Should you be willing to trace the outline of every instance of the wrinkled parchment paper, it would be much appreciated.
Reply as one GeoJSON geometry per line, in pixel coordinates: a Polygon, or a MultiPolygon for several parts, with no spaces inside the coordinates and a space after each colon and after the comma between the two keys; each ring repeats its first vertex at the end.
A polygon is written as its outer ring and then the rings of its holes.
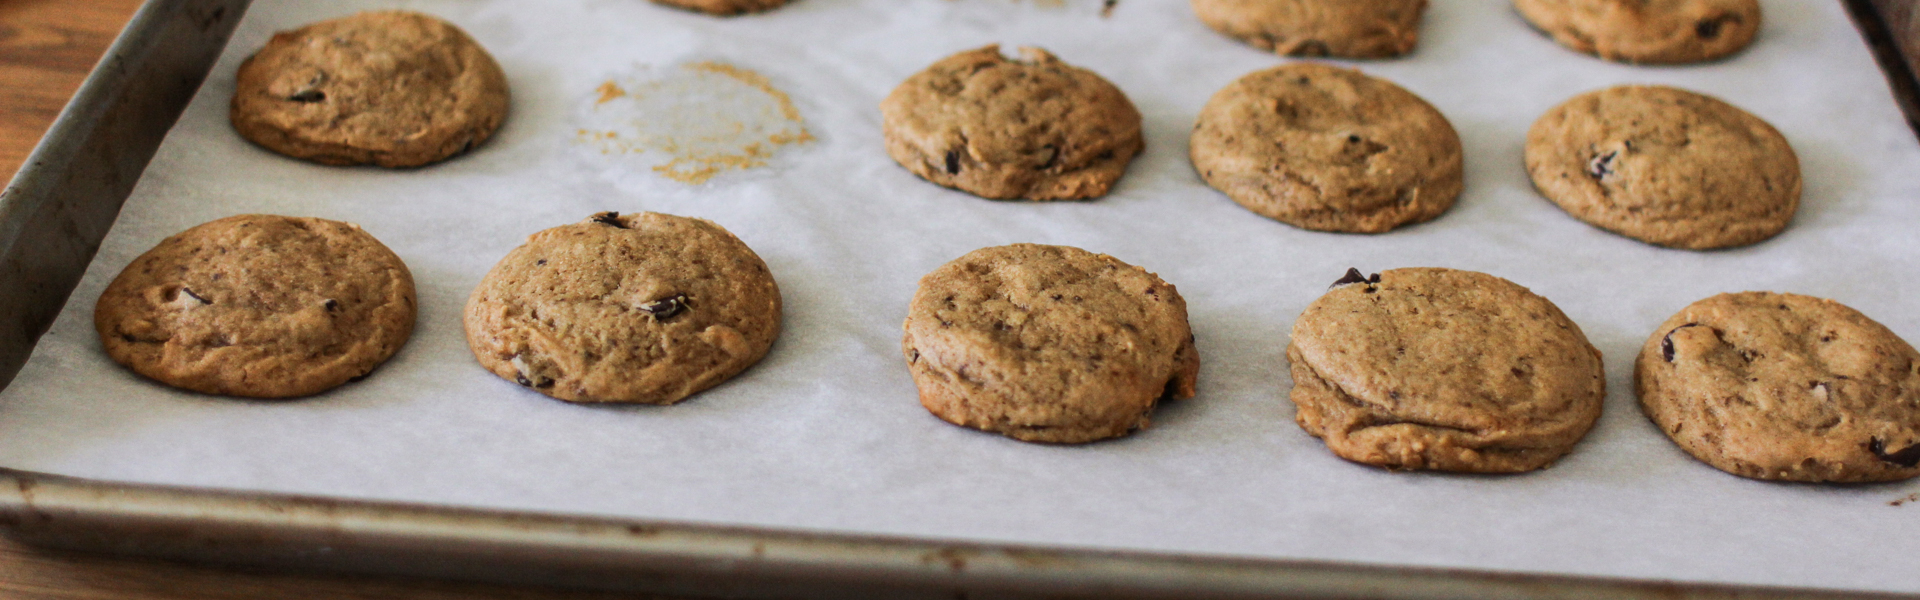
{"type": "Polygon", "coordinates": [[[1186,134],[1205,99],[1239,75],[1283,62],[1204,29],[1182,0],[1122,0],[1108,18],[1095,0],[804,0],[766,15],[722,20],[630,0],[327,2],[259,0],[147,172],[68,307],[0,401],[0,465],[112,480],[762,526],[1167,552],[1920,592],[1920,505],[1894,506],[1920,485],[1826,486],[1768,484],[1725,475],[1685,456],[1641,416],[1631,395],[1631,359],[1652,328],[1689,302],[1723,291],[1781,290],[1834,298],[1920,340],[1920,155],[1865,47],[1836,2],[1772,0],[1755,46],[1721,64],[1633,68],[1559,49],[1495,0],[1436,1],[1412,57],[1357,64],[1426,97],[1452,120],[1466,143],[1467,189],[1455,209],[1433,222],[1375,237],[1304,232],[1251,214],[1202,184],[1187,164],[1186,134]],[[1509,278],[1557,302],[1605,353],[1610,391],[1604,418],[1571,455],[1546,471],[1507,477],[1393,473],[1341,462],[1293,424],[1282,353],[1293,318],[1351,265],[1368,271],[1427,265],[1479,270],[1509,278]],[[767,260],[786,297],[786,328],[767,360],[731,382],[674,407],[585,407],[556,402],[483,372],[467,353],[457,312],[487,268],[530,233],[605,210],[649,210],[716,219],[767,260]],[[1152,428],[1118,441],[1075,447],[1037,446],[949,426],[921,410],[899,352],[900,324],[919,275],[976,247],[1016,242],[1067,244],[1108,253],[1161,274],[1187,297],[1204,362],[1198,398],[1163,406],[1152,428]],[[308,400],[261,402],[180,393],[131,375],[104,356],[90,323],[93,301],[114,273],[165,236],[204,221],[250,211],[357,221],[405,258],[419,281],[420,325],[408,347],[369,379],[308,400]],[[1807,181],[1801,211],[1785,234],[1752,248],[1707,253],[1659,249],[1583,225],[1534,194],[1520,165],[1524,131],[1541,112],[1576,93],[1628,81],[1671,84],[1717,95],[1775,124],[1797,148],[1807,181]],[[226,124],[236,65],[276,30],[379,5],[437,13],[467,29],[499,58],[513,86],[513,113],[495,140],[460,159],[412,171],[321,167],[251,147],[226,124]],[[920,182],[884,155],[877,103],[898,81],[947,54],[992,43],[1040,45],[1117,83],[1146,114],[1147,149],[1111,196],[1093,203],[1040,204],[987,202],[920,182]],[[763,164],[691,186],[580,140],[582,112],[604,82],[695,62],[736,65],[790,96],[813,140],[782,145],[763,164]]]}

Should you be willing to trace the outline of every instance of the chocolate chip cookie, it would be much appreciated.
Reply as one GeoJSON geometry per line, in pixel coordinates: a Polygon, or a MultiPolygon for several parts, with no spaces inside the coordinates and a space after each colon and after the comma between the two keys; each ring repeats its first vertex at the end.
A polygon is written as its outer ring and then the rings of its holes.
{"type": "Polygon", "coordinates": [[[1664,323],[1647,339],[1636,362],[1636,387],[1643,410],[1684,451],[1720,470],[1748,478],[1812,482],[1865,482],[1903,480],[1920,475],[1920,353],[1888,328],[1835,301],[1793,294],[1748,292],[1718,295],[1690,305],[1664,323]]]}
{"type": "Polygon", "coordinates": [[[772,10],[786,4],[791,0],[652,0],[658,4],[720,16],[728,16],[772,10]]]}
{"type": "Polygon", "coordinates": [[[1761,26],[1761,11],[1757,0],[1514,0],[1514,6],[1526,20],[1565,47],[1613,61],[1656,64],[1687,63],[1711,60],[1731,55],[1749,45],[1761,26]]]}
{"type": "Polygon", "coordinates": [[[1529,129],[1524,160],[1535,188],[1574,217],[1595,226],[1656,245],[1688,249],[1711,249],[1753,244],[1770,238],[1785,229],[1798,207],[1802,189],[1799,160],[1785,138],[1765,121],[1716,98],[1664,86],[1620,86],[1580,95],[1548,111],[1529,129]]]}
{"type": "Polygon", "coordinates": [[[1186,304],[1175,288],[1153,274],[1110,257],[1071,247],[1018,244],[975,250],[923,276],[904,325],[903,351],[924,408],[951,423],[1032,442],[1081,443],[1121,436],[1148,425],[1151,410],[1160,399],[1193,397],[1200,363],[1187,320],[1186,304]]]}
{"type": "Polygon", "coordinates": [[[1203,23],[1215,30],[1259,48],[1287,56],[1328,56],[1352,58],[1385,58],[1406,54],[1415,47],[1423,14],[1427,6],[1427,0],[1191,0],[1192,9],[1203,23]]]}
{"type": "Polygon", "coordinates": [[[1392,83],[1349,69],[1314,63],[1297,63],[1250,73],[1217,92],[1203,108],[1191,136],[1190,157],[1195,168],[1207,183],[1254,212],[1298,227],[1323,231],[1375,233],[1435,218],[1451,207],[1463,189],[1464,164],[1461,140],[1447,119],[1426,101],[1392,83]]]}
{"type": "Polygon", "coordinates": [[[508,112],[509,96],[505,75],[492,57],[461,29],[434,17],[406,11],[367,12],[280,32],[241,65],[230,111],[231,124],[246,139],[281,154],[329,165],[373,164],[385,167],[415,167],[443,160],[483,144],[501,124],[508,112]]]}
{"type": "Polygon", "coordinates": [[[1437,268],[1407,268],[1365,276],[1353,269],[1303,312],[1294,325],[1287,355],[1294,383],[1290,397],[1297,407],[1296,422],[1342,459],[1391,469],[1507,473],[1543,468],[1571,450],[1599,417],[1606,389],[1601,354],[1553,303],[1505,279],[1481,273],[1437,268]]]}
{"type": "Polygon", "coordinates": [[[1090,71],[1070,66],[1040,48],[1021,48],[1022,60],[1006,58],[995,45],[955,54],[906,79],[881,104],[887,151],[899,164],[928,181],[991,199],[1066,200],[1102,197],[1121,178],[1132,158],[1144,148],[1141,114],[1118,88],[1090,71]]]}
{"type": "Polygon", "coordinates": [[[623,215],[606,211],[579,223],[539,231],[501,260],[472,292],[463,314],[470,349],[481,365],[498,376],[557,399],[573,402],[671,404],[723,382],[758,362],[769,350],[781,328],[781,296],[767,266],[746,244],[718,225],[706,220],[653,213],[623,215]]]}
{"type": "Polygon", "coordinates": [[[412,333],[416,312],[415,288],[409,270],[395,254],[356,225],[324,219],[242,214],[202,224],[168,238],[133,261],[109,285],[95,304],[95,325],[110,358],[142,375],[178,388],[212,394],[260,398],[283,398],[313,395],[364,377],[399,350],[412,333]]]}

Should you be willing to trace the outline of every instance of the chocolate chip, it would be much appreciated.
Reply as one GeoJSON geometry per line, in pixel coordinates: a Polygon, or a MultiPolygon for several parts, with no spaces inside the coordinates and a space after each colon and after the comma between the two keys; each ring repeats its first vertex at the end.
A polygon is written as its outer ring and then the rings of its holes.
{"type": "Polygon", "coordinates": [[[664,321],[679,314],[688,308],[685,295],[676,295],[672,297],[639,306],[639,310],[652,314],[657,321],[664,321]]]}
{"type": "Polygon", "coordinates": [[[543,266],[547,264],[547,259],[540,259],[536,261],[536,266],[543,266]]]}
{"type": "Polygon", "coordinates": [[[1871,438],[1866,447],[1871,453],[1882,461],[1902,467],[1911,468],[1920,465],[1920,444],[1915,444],[1899,451],[1890,453],[1886,452],[1885,442],[1877,438],[1871,438]]]}
{"type": "Polygon", "coordinates": [[[318,90],[308,89],[296,93],[288,97],[288,100],[301,103],[315,103],[324,101],[326,97],[325,93],[318,90]]]}
{"type": "Polygon", "coordinates": [[[958,150],[949,150],[945,156],[945,161],[946,171],[951,175],[957,175],[960,170],[960,156],[958,150]]]}
{"type": "Polygon", "coordinates": [[[1712,39],[1718,37],[1724,25],[1731,22],[1737,22],[1741,19],[1736,15],[1724,14],[1711,19],[1699,21],[1696,25],[1696,34],[1703,39],[1712,39]]]}
{"type": "Polygon", "coordinates": [[[1347,139],[1348,143],[1354,143],[1356,144],[1362,142],[1363,138],[1356,134],[1350,134],[1347,139]]]}
{"type": "Polygon", "coordinates": [[[182,287],[181,292],[204,305],[211,305],[212,301],[200,296],[187,287],[182,287]]]}
{"type": "Polygon", "coordinates": [[[524,375],[517,374],[515,379],[516,383],[525,387],[532,387],[532,382],[527,379],[524,375]]]}
{"type": "Polygon", "coordinates": [[[608,211],[594,214],[589,218],[593,222],[608,225],[622,229],[628,228],[623,223],[618,220],[619,212],[608,211]]]}
{"type": "Polygon", "coordinates": [[[1616,151],[1611,151],[1597,156],[1588,163],[1587,173],[1592,177],[1596,179],[1603,179],[1613,174],[1612,162],[1616,159],[1619,153],[1616,151]]]}
{"type": "Polygon", "coordinates": [[[371,372],[370,371],[356,376],[351,377],[347,380],[349,383],[358,382],[362,381],[366,379],[370,376],[371,372]]]}
{"type": "Polygon", "coordinates": [[[1698,323],[1688,323],[1670,330],[1663,338],[1661,343],[1662,355],[1666,362],[1671,363],[1674,361],[1675,350],[1671,338],[1673,333],[1685,328],[1700,326],[1698,323]]]}
{"type": "Polygon", "coordinates": [[[324,308],[328,311],[333,311],[338,309],[339,304],[336,300],[332,299],[327,299],[323,304],[324,308]]]}
{"type": "Polygon", "coordinates": [[[1356,268],[1349,267],[1344,276],[1332,284],[1332,287],[1356,283],[1364,283],[1368,282],[1368,278],[1356,268]]]}

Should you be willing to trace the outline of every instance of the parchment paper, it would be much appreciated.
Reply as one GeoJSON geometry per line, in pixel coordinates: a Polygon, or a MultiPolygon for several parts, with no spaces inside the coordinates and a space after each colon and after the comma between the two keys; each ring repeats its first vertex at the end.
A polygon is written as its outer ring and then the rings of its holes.
{"type": "Polygon", "coordinates": [[[1878,72],[1837,2],[1773,0],[1753,48],[1720,64],[1664,68],[1615,65],[1558,48],[1496,0],[1436,1],[1412,57],[1357,64],[1426,97],[1452,120],[1465,141],[1469,174],[1460,204],[1435,222],[1373,237],[1305,232],[1253,215],[1202,184],[1186,161],[1186,136],[1203,101],[1237,76],[1283,62],[1205,29],[1182,0],[1122,0],[1107,19],[1093,0],[1035,4],[1000,0],[804,0],[766,15],[721,20],[632,0],[329,2],[259,0],[142,180],[70,304],[0,402],[0,465],[113,480],[805,529],[1204,554],[1920,592],[1920,505],[1893,506],[1920,485],[1824,486],[1762,483],[1725,475],[1685,456],[1640,415],[1630,390],[1631,359],[1653,327],[1686,304],[1721,291],[1781,290],[1834,298],[1920,340],[1919,149],[1878,72]],[[1610,394],[1603,419],[1573,453],[1545,472],[1501,477],[1392,473],[1342,462],[1293,424],[1282,353],[1293,318],[1350,265],[1369,271],[1429,264],[1505,276],[1557,302],[1606,354],[1610,394]],[[734,231],[770,263],[786,299],[786,328],[768,359],[737,379],[679,406],[623,408],[568,406],[487,374],[468,355],[457,312],[481,275],[528,234],[603,210],[651,210],[713,219],[734,231]],[[1162,407],[1152,428],[1122,440],[1077,447],[1030,445],[943,424],[920,408],[899,352],[900,324],[919,275],[976,247],[1015,242],[1066,244],[1108,253],[1161,274],[1187,297],[1204,362],[1199,397],[1162,407]],[[178,393],[117,368],[103,353],[90,324],[93,301],[114,273],[165,236],[205,221],[248,211],[357,221],[405,258],[418,280],[422,312],[411,344],[369,379],[308,400],[260,402],[178,393]],[[1547,108],[1579,92],[1623,82],[1668,83],[1716,95],[1771,121],[1793,142],[1805,169],[1805,202],[1786,233],[1752,248],[1706,253],[1656,248],[1581,224],[1532,192],[1520,162],[1525,129],[1547,108]],[[247,144],[226,124],[236,65],[276,31],[381,5],[436,13],[466,28],[501,60],[513,87],[513,113],[496,139],[467,156],[424,169],[329,168],[291,160],[247,144]],[[1117,83],[1146,114],[1147,149],[1110,197],[1091,203],[995,203],[927,185],[884,155],[876,103],[901,79],[948,54],[994,42],[1040,45],[1117,83]],[[693,60],[720,61],[761,73],[792,98],[817,140],[783,147],[771,164],[690,187],[581,148],[573,115],[609,76],[693,60]]]}

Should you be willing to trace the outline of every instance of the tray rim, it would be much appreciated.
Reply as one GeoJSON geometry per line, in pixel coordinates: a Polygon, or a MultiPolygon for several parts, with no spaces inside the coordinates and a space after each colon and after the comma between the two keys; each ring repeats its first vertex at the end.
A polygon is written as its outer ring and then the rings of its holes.
{"type": "MultiPolygon", "coordinates": [[[[981,592],[997,596],[1097,597],[1534,598],[1902,598],[1918,596],[1742,585],[1316,561],[1077,549],[499,510],[93,480],[0,467],[0,535],[33,546],[220,564],[698,595],[813,597],[868,595],[947,597],[981,592]]],[[[101,169],[133,167],[132,178],[80,198],[106,221],[72,231],[85,252],[75,266],[71,250],[51,282],[39,282],[26,301],[52,304],[54,313],[7,317],[24,323],[28,352],[66,301],[139,175],[220,54],[251,0],[148,0],[124,29],[0,196],[0,262],[13,260],[63,183],[101,169]],[[137,76],[157,59],[186,64],[170,95],[146,100],[167,106],[130,116],[128,94],[153,83],[137,76]],[[137,136],[129,154],[106,157],[84,149],[125,118],[151,127],[162,120],[158,136],[137,136]],[[166,47],[189,24],[199,31],[197,53],[166,47]]],[[[1897,91],[1916,88],[1910,64],[1890,64],[1874,35],[1904,43],[1881,18],[1886,5],[1916,0],[1841,0],[1869,40],[1897,91]]],[[[0,390],[9,383],[21,364],[0,364],[0,390]]],[[[0,267],[0,277],[28,277],[0,267]]]]}

